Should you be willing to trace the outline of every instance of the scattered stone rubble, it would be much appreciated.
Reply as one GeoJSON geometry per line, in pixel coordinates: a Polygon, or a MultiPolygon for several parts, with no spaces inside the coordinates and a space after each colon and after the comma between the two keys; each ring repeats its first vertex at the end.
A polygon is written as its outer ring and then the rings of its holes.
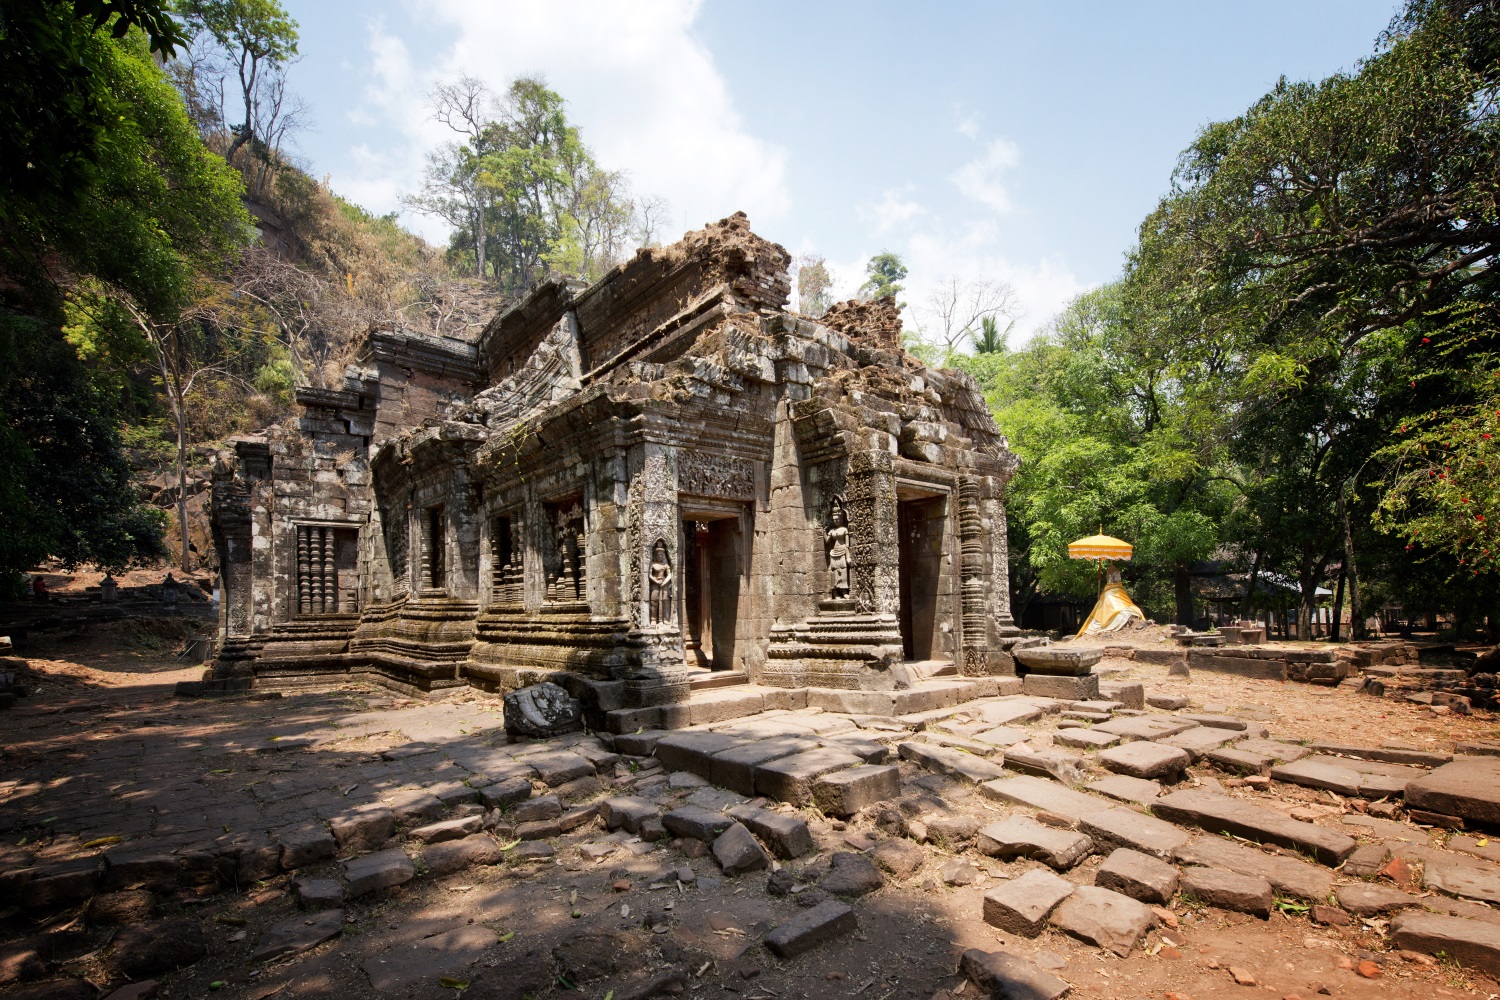
{"type": "MultiPolygon", "coordinates": [[[[346,773],[351,786],[334,796],[296,764],[254,787],[252,800],[239,805],[221,789],[155,800],[146,824],[116,812],[107,818],[123,841],[57,858],[7,847],[0,891],[31,917],[79,908],[88,926],[117,926],[106,961],[120,981],[165,975],[203,959],[211,945],[179,904],[294,873],[288,888],[305,915],[270,925],[246,944],[255,963],[281,962],[339,939],[349,910],[388,897],[410,884],[494,866],[509,870],[576,857],[590,863],[675,850],[684,860],[669,882],[681,891],[710,892],[716,879],[763,880],[770,896],[795,900],[799,911],[765,930],[764,947],[784,961],[857,932],[869,896],[924,869],[942,844],[939,878],[957,887],[988,879],[972,918],[1024,939],[1055,930],[1123,957],[1163,939],[1163,920],[1209,908],[1267,918],[1281,900],[1308,906],[1319,923],[1388,917],[1391,944],[1410,952],[1448,955],[1477,970],[1500,976],[1500,852],[1467,831],[1500,827],[1500,757],[1330,742],[1308,746],[1278,741],[1270,713],[1136,709],[1117,701],[1052,699],[1018,692],[895,717],[780,710],[673,731],[570,735],[511,743],[500,728],[443,740],[437,723],[424,738],[377,753],[346,773]],[[1401,835],[1407,818],[1458,830],[1444,850],[1401,835]],[[1285,788],[1337,796],[1365,810],[1312,809],[1285,788]],[[205,816],[211,798],[230,833],[185,821],[194,811],[205,816]],[[1080,732],[1106,734],[1102,746],[1064,741],[1080,732]]],[[[959,966],[979,987],[1062,997],[1067,982],[1016,953],[970,951],[959,966]]],[[[348,731],[337,730],[241,750],[252,759],[310,762],[348,731]]],[[[37,940],[13,943],[0,967],[4,982],[44,978],[52,966],[37,940]]],[[[4,786],[11,829],[30,830],[52,802],[28,802],[21,780],[4,786]]],[[[86,837],[86,811],[70,819],[86,837]]],[[[368,729],[379,712],[356,719],[368,729]]]]}

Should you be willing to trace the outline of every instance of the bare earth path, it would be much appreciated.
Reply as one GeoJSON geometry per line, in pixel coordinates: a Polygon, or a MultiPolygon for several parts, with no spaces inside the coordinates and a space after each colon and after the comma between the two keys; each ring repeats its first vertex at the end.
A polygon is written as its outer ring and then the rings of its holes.
{"type": "MultiPolygon", "coordinates": [[[[1500,986],[1476,969],[1395,949],[1386,933],[1392,915],[1353,916],[1346,927],[1313,924],[1301,904],[1256,917],[1178,896],[1170,911],[1123,958],[1052,928],[1027,939],[984,921],[983,896],[1042,863],[987,855],[972,828],[1038,810],[998,800],[961,775],[940,775],[911,760],[900,761],[900,795],[840,821],[813,808],[764,803],[777,815],[805,821],[814,846],[806,855],[770,862],[788,873],[726,875],[700,839],[648,840],[608,826],[592,806],[631,793],[662,815],[691,803],[715,812],[745,798],[588,736],[543,744],[506,742],[497,699],[419,704],[372,689],[260,699],[184,702],[167,694],[181,671],[165,650],[44,649],[32,665],[52,681],[0,717],[0,996],[109,996],[132,978],[157,982],[165,997],[488,997],[609,996],[948,998],[984,995],[956,969],[965,949],[1013,952],[1062,979],[1077,997],[1393,997],[1496,996],[1500,986]],[[784,960],[764,947],[766,935],[824,896],[834,854],[858,854],[884,867],[872,892],[848,894],[859,928],[784,960]],[[273,925],[312,926],[290,890],[295,878],[330,877],[350,891],[334,937],[287,957],[253,961],[273,925]],[[487,856],[436,875],[437,853],[409,835],[413,826],[470,815],[489,825],[487,856]],[[574,829],[523,841],[517,803],[487,810],[516,766],[532,776],[529,803],[557,797],[561,815],[585,817],[574,829]],[[403,850],[418,862],[409,882],[357,896],[343,859],[371,852],[403,850]],[[150,920],[160,936],[201,937],[202,955],[175,972],[170,956],[132,977],[124,969],[155,948],[132,937],[129,926],[150,920]],[[389,808],[404,834],[359,846],[334,842],[325,824],[360,808],[389,808]],[[141,858],[171,856],[182,873],[204,856],[205,875],[157,885],[141,858]],[[67,865],[106,854],[110,867],[81,893],[69,888],[67,865]],[[313,860],[290,872],[278,863],[297,830],[314,830],[313,860]],[[1236,985],[1231,967],[1257,985],[1236,985]]],[[[1497,737],[1492,716],[1439,716],[1417,706],[1334,690],[1210,675],[1168,680],[1164,668],[1106,660],[1156,693],[1264,722],[1278,740],[1403,741],[1450,752],[1455,740],[1497,737]]],[[[1345,796],[1275,781],[1260,789],[1198,760],[1176,787],[1223,791],[1370,843],[1440,852],[1489,869],[1500,854],[1471,836],[1459,853],[1444,832],[1365,814],[1345,796]]],[[[817,739],[955,746],[982,720],[967,706],[921,733],[897,724],[808,711],[756,718],[817,739]]],[[[1034,749],[1061,752],[1059,713],[1017,723],[1034,749]]],[[[1092,885],[1107,848],[1061,873],[1074,885],[1092,885]]],[[[1486,920],[1483,901],[1457,900],[1408,883],[1429,908],[1461,903],[1486,920]]],[[[1339,886],[1368,881],[1332,871],[1339,886]]]]}

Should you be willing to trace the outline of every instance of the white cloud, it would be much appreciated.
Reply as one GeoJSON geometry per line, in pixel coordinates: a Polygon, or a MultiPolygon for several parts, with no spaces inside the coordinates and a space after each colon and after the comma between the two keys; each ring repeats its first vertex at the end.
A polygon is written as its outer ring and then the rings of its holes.
{"type": "Polygon", "coordinates": [[[903,189],[890,188],[884,191],[879,202],[858,206],[856,212],[862,220],[872,223],[876,233],[884,233],[925,213],[926,209],[916,201],[903,197],[903,189]]]}
{"type": "Polygon", "coordinates": [[[956,127],[957,132],[972,140],[977,140],[980,132],[980,116],[978,112],[972,112],[961,117],[956,127]]]}
{"type": "MultiPolygon", "coordinates": [[[[674,208],[669,233],[745,210],[759,228],[786,215],[792,205],[786,182],[786,152],[749,132],[710,53],[693,32],[700,5],[696,0],[638,0],[629,4],[584,0],[563,6],[541,0],[513,0],[499,13],[493,5],[460,0],[428,0],[407,6],[409,17],[452,30],[452,43],[427,65],[418,65],[397,31],[379,21],[370,24],[368,81],[354,121],[381,124],[394,133],[388,153],[358,155],[353,176],[335,178],[335,184],[379,212],[396,208],[396,195],[419,187],[425,153],[452,135],[430,119],[425,96],[435,84],[468,72],[499,92],[519,75],[540,75],[569,102],[569,113],[605,167],[626,170],[637,193],[666,197],[674,208]]],[[[419,230],[441,236],[441,224],[411,216],[405,220],[419,230]]]]}
{"type": "Polygon", "coordinates": [[[988,144],[980,157],[961,166],[952,176],[953,183],[966,196],[1000,213],[1009,212],[1013,206],[1002,176],[1004,172],[1019,162],[1019,149],[1015,143],[1002,138],[993,140],[988,144]]]}

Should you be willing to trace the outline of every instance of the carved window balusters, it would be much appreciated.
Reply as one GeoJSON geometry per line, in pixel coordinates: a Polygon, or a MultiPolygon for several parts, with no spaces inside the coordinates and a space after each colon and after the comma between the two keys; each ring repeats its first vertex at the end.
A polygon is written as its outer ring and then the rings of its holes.
{"type": "Polygon", "coordinates": [[[339,551],[341,541],[346,546],[352,544],[352,532],[331,527],[311,526],[297,526],[297,610],[300,615],[351,613],[358,610],[352,586],[346,595],[340,586],[339,551]]]}
{"type": "Polygon", "coordinates": [[[570,506],[550,505],[553,523],[556,561],[556,571],[550,575],[546,596],[548,601],[559,602],[584,601],[586,593],[586,570],[583,557],[586,551],[584,514],[580,503],[574,502],[570,506]]]}
{"type": "Polygon", "coordinates": [[[403,594],[409,590],[409,536],[408,513],[404,508],[382,513],[387,553],[395,594],[403,594]]]}
{"type": "Polygon", "coordinates": [[[492,578],[492,600],[498,604],[521,605],[524,601],[524,560],[522,547],[517,544],[517,522],[511,516],[501,516],[494,519],[491,532],[492,578]]]}
{"type": "Polygon", "coordinates": [[[419,586],[421,590],[442,590],[446,584],[446,536],[443,506],[436,506],[423,509],[419,524],[421,546],[419,586]]]}

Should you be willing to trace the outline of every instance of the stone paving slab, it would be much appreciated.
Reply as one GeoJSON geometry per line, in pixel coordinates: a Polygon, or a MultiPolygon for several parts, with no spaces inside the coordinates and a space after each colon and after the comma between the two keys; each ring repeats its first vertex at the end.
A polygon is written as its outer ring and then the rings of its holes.
{"type": "Polygon", "coordinates": [[[1043,931],[1049,916],[1055,908],[1076,890],[1074,885],[1045,869],[1035,869],[986,892],[983,902],[983,918],[987,924],[1024,937],[1036,937],[1043,931]]]}
{"type": "Polygon", "coordinates": [[[979,783],[999,777],[1006,773],[1001,765],[987,759],[956,749],[930,744],[908,741],[899,745],[898,754],[902,759],[909,760],[937,773],[960,777],[972,782],[979,783]]]}
{"type": "Polygon", "coordinates": [[[1153,803],[1153,813],[1171,822],[1199,827],[1211,833],[1227,833],[1263,843],[1269,843],[1310,854],[1323,864],[1336,866],[1356,848],[1356,842],[1346,835],[1309,823],[1297,821],[1245,801],[1207,791],[1185,790],[1163,795],[1153,803]]]}
{"type": "Polygon", "coordinates": [[[1156,781],[1115,774],[1087,784],[1088,790],[1121,801],[1148,806],[1161,794],[1161,785],[1156,781]]]}
{"type": "Polygon", "coordinates": [[[1044,826],[1027,817],[1018,815],[1007,817],[980,829],[976,835],[976,847],[984,855],[1001,858],[1026,857],[1041,861],[1057,870],[1067,870],[1092,852],[1094,844],[1090,837],[1077,832],[1044,826]]]}
{"type": "Polygon", "coordinates": [[[1079,818],[1079,829],[1106,848],[1124,847],[1159,858],[1168,859],[1189,840],[1188,834],[1173,824],[1128,808],[1116,807],[1089,813],[1079,818]]]}
{"type": "Polygon", "coordinates": [[[1144,740],[1140,740],[1102,751],[1096,755],[1095,760],[1104,767],[1114,772],[1141,779],[1174,781],[1178,779],[1189,765],[1191,760],[1187,752],[1179,748],[1144,740]]]}
{"type": "Polygon", "coordinates": [[[1500,976],[1500,925],[1438,914],[1413,912],[1400,915],[1393,920],[1391,927],[1392,937],[1398,947],[1428,954],[1451,957],[1464,964],[1493,976],[1500,976]]]}
{"type": "Polygon", "coordinates": [[[1174,735],[1197,727],[1196,723],[1181,720],[1174,717],[1158,715],[1147,715],[1143,716],[1117,718],[1094,727],[1096,730],[1117,735],[1126,741],[1143,740],[1155,740],[1174,735]]]}
{"type": "Polygon", "coordinates": [[[1221,728],[1198,726],[1198,727],[1164,737],[1157,741],[1161,744],[1178,748],[1186,752],[1194,762],[1201,760],[1208,754],[1228,743],[1241,737],[1241,733],[1221,728]]]}
{"type": "Polygon", "coordinates": [[[1018,956],[1005,952],[987,952],[971,948],[960,956],[959,971],[982,992],[986,992],[995,997],[1031,1000],[1060,1000],[1072,990],[1070,985],[1018,956]]]}
{"type": "Polygon", "coordinates": [[[1094,884],[1152,905],[1167,905],[1178,890],[1179,872],[1175,866],[1158,858],[1126,848],[1120,848],[1113,851],[1105,860],[1096,873],[1094,884]]]}
{"type": "Polygon", "coordinates": [[[1082,816],[1109,806],[1108,802],[1048,780],[1029,776],[1016,776],[986,782],[979,786],[980,792],[990,798],[1027,806],[1059,815],[1076,823],[1082,816]]]}
{"type": "Polygon", "coordinates": [[[1406,804],[1411,808],[1460,817],[1478,824],[1493,826],[1500,825],[1500,757],[1477,756],[1458,759],[1410,782],[1405,789],[1406,804]]]}
{"type": "Polygon", "coordinates": [[[1051,925],[1075,937],[1110,951],[1123,958],[1136,946],[1155,923],[1157,919],[1151,908],[1136,900],[1113,891],[1095,886],[1080,886],[1057,906],[1050,918],[1051,925]]]}

